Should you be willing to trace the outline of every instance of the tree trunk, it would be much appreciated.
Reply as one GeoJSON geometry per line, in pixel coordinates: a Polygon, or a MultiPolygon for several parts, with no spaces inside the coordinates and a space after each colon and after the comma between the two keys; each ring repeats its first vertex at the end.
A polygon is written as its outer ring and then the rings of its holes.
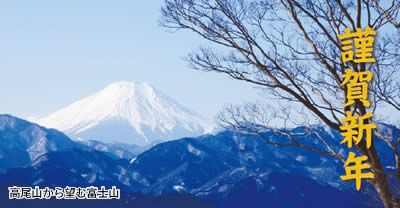
{"type": "Polygon", "coordinates": [[[369,181],[374,187],[377,191],[382,202],[385,208],[399,208],[400,206],[398,202],[399,200],[394,198],[392,193],[390,189],[389,182],[387,176],[384,171],[384,169],[375,148],[375,146],[373,143],[369,149],[366,148],[365,140],[364,140],[358,144],[357,147],[362,154],[368,156],[374,175],[374,179],[369,180],[369,181]]]}

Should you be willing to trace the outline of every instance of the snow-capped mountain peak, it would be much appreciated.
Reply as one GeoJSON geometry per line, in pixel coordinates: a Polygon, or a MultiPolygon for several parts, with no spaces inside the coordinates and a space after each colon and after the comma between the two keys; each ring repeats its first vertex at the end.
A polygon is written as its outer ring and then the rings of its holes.
{"type": "Polygon", "coordinates": [[[46,127],[59,129],[74,138],[95,139],[107,142],[115,142],[132,143],[142,145],[148,144],[158,140],[162,141],[180,138],[186,136],[193,136],[211,132],[214,126],[208,121],[198,114],[179,104],[174,100],[145,82],[132,82],[123,81],[113,83],[102,90],[96,93],[74,103],[44,118],[33,120],[46,127]]]}

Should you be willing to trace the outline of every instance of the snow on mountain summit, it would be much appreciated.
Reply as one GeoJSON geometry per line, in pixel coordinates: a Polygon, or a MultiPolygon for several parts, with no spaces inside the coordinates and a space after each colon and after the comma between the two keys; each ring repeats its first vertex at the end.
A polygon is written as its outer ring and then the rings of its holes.
{"type": "Polygon", "coordinates": [[[130,82],[123,81],[113,83],[104,89],[94,94],[76,102],[44,118],[34,120],[44,126],[51,128],[55,128],[64,132],[73,138],[92,139],[100,140],[104,142],[118,142],[145,145],[158,141],[163,141],[180,138],[180,137],[200,135],[212,131],[213,125],[208,121],[198,114],[179,104],[174,100],[145,82],[130,82]]]}

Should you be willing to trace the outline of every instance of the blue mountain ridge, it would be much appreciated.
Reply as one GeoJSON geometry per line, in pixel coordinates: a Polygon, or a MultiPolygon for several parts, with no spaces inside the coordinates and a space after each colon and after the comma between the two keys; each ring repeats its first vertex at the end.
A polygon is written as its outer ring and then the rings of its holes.
{"type": "MultiPolygon", "coordinates": [[[[315,152],[290,147],[280,148],[265,144],[263,140],[252,135],[245,135],[229,131],[222,132],[215,135],[205,135],[198,138],[185,138],[159,144],[138,155],[131,164],[128,159],[114,156],[109,152],[103,152],[82,143],[74,142],[57,130],[44,128],[35,124],[7,115],[0,115],[0,162],[1,166],[0,185],[23,184],[45,186],[107,186],[116,185],[127,196],[131,194],[139,196],[130,201],[128,196],[125,202],[114,207],[129,207],[142,199],[149,202],[181,203],[187,205],[191,203],[195,206],[206,207],[212,204],[218,207],[359,207],[365,207],[364,203],[373,204],[378,202],[369,199],[373,198],[354,191],[354,183],[343,183],[339,178],[344,172],[341,162],[315,152]]],[[[325,131],[322,135],[326,140],[339,138],[338,133],[325,131]]],[[[318,145],[313,135],[302,138],[306,143],[318,145]]],[[[271,132],[264,133],[277,140],[283,139],[271,132]]],[[[385,145],[376,144],[378,148],[382,148],[382,152],[387,152],[385,145]]],[[[391,133],[398,132],[396,128],[389,126],[391,133]]],[[[303,126],[290,131],[302,131],[303,126]]],[[[382,158],[391,159],[389,153],[382,158]]],[[[340,154],[347,155],[344,149],[340,154]]],[[[335,141],[339,147],[339,141],[335,141]]],[[[368,187],[366,183],[362,185],[368,187]]]]}
{"type": "Polygon", "coordinates": [[[78,142],[80,143],[94,149],[104,152],[109,153],[109,156],[116,158],[122,158],[130,160],[134,158],[139,154],[143,152],[151,147],[151,145],[147,146],[141,146],[133,144],[113,143],[107,143],[96,140],[84,140],[78,142]]]}

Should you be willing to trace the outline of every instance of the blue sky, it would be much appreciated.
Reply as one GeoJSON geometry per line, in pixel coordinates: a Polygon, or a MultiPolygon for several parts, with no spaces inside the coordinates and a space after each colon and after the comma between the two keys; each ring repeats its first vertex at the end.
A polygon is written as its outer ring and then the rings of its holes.
{"type": "Polygon", "coordinates": [[[190,33],[185,32],[171,33],[158,25],[162,0],[140,1],[71,0],[67,1],[39,0],[25,0],[21,1],[3,0],[0,3],[0,93],[2,97],[0,104],[0,113],[7,113],[25,118],[32,116],[44,116],[105,87],[112,82],[123,80],[132,81],[146,81],[183,104],[206,116],[212,118],[226,102],[240,104],[247,101],[256,100],[259,96],[258,92],[248,84],[230,79],[221,74],[200,72],[190,69],[181,57],[205,42],[190,33]]]}
{"type": "MultiPolygon", "coordinates": [[[[0,113],[6,113],[25,118],[32,116],[39,117],[44,116],[97,91],[116,81],[145,81],[174,98],[179,102],[205,116],[211,118],[227,103],[240,104],[261,99],[258,91],[246,83],[230,79],[222,74],[200,72],[190,69],[182,59],[187,53],[207,43],[192,33],[185,31],[171,33],[158,25],[163,0],[140,1],[124,0],[115,1],[97,0],[72,0],[64,1],[42,0],[1,0],[0,5],[0,93],[2,97],[0,104],[0,113]]],[[[384,109],[385,114],[394,116],[390,120],[398,121],[398,112],[384,109]]]]}

